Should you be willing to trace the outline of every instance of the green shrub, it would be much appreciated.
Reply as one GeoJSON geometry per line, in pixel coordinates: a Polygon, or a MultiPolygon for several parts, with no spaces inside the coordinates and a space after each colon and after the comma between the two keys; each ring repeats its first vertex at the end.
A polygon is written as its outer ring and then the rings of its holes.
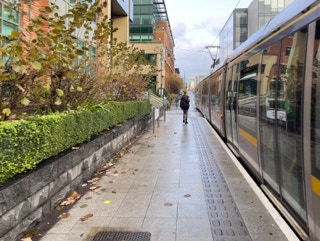
{"type": "Polygon", "coordinates": [[[32,169],[40,162],[76,145],[89,140],[93,136],[98,134],[103,131],[127,120],[137,117],[141,117],[151,112],[151,106],[148,100],[143,101],[113,102],[105,104],[103,108],[98,109],[91,111],[87,110],[81,111],[75,111],[67,113],[52,114],[44,116],[37,116],[23,120],[17,121],[10,121],[0,122],[0,183],[2,183],[18,174],[32,169]]]}

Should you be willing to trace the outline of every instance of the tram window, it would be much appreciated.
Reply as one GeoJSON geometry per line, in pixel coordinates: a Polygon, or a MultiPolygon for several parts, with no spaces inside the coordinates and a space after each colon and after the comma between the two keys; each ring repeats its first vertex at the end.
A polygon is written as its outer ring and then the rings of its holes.
{"type": "MultiPolygon", "coordinates": [[[[248,122],[248,117],[256,116],[257,92],[258,65],[260,58],[260,54],[255,54],[246,60],[241,62],[240,65],[242,68],[240,72],[240,77],[238,90],[239,94],[238,96],[239,116],[239,122],[241,125],[241,121],[248,122]]],[[[250,130],[250,133],[256,135],[256,124],[255,122],[251,125],[253,130],[250,130]]]]}
{"type": "Polygon", "coordinates": [[[279,74],[276,83],[278,86],[275,99],[274,115],[275,129],[275,143],[277,147],[275,159],[275,163],[279,180],[279,185],[283,199],[295,208],[295,210],[301,217],[305,216],[304,182],[303,171],[303,146],[302,142],[303,138],[302,134],[303,108],[303,94],[305,61],[307,46],[308,33],[305,27],[287,36],[281,40],[280,57],[281,64],[279,74]],[[286,55],[289,47],[291,49],[288,57],[286,55]]]}
{"type": "Polygon", "coordinates": [[[208,100],[208,94],[209,80],[205,80],[203,85],[202,96],[202,104],[205,106],[207,106],[208,100]]]}
{"type": "Polygon", "coordinates": [[[275,116],[274,103],[277,91],[279,85],[276,85],[278,69],[279,67],[277,63],[279,56],[280,42],[276,42],[263,51],[262,62],[262,66],[264,66],[264,71],[260,73],[260,86],[259,93],[260,91],[259,107],[260,117],[259,121],[260,127],[260,137],[261,157],[263,173],[264,178],[273,189],[279,192],[279,187],[277,184],[278,181],[276,173],[277,173],[276,169],[277,163],[276,165],[275,130],[274,125],[275,116]]]}
{"type": "Polygon", "coordinates": [[[220,104],[220,98],[221,98],[220,94],[221,94],[222,73],[221,71],[217,73],[210,79],[210,86],[209,84],[210,91],[209,89],[210,97],[210,114],[211,122],[216,125],[219,125],[221,121],[220,116],[221,113],[222,115],[222,112],[220,104]]]}

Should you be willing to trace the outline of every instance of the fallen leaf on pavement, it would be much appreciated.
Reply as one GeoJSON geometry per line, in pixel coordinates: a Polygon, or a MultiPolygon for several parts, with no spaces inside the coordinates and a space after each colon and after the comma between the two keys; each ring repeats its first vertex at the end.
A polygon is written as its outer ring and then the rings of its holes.
{"type": "Polygon", "coordinates": [[[60,214],[58,218],[67,218],[71,215],[68,213],[62,213],[61,216],[60,214]]]}
{"type": "Polygon", "coordinates": [[[81,195],[79,194],[75,191],[73,192],[72,192],[70,196],[66,199],[68,200],[66,200],[60,204],[60,205],[64,206],[72,204],[74,204],[76,201],[77,200],[81,198],[81,195]]]}
{"type": "Polygon", "coordinates": [[[94,215],[91,213],[89,213],[87,214],[81,218],[80,217],[80,221],[85,221],[94,215]]]}
{"type": "Polygon", "coordinates": [[[93,179],[86,181],[90,183],[95,183],[99,182],[100,179],[98,178],[93,178],[93,179]]]}
{"type": "Polygon", "coordinates": [[[32,237],[36,235],[36,233],[34,230],[30,231],[28,234],[27,233],[21,241],[32,241],[31,238],[32,237]]]}
{"type": "Polygon", "coordinates": [[[56,210],[60,211],[61,210],[65,207],[62,205],[58,205],[60,206],[57,206],[56,210]]]}

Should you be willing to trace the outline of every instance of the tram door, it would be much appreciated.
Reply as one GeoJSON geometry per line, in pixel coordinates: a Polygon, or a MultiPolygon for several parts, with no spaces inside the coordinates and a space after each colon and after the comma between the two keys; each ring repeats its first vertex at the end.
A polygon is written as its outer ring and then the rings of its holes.
{"type": "MultiPolygon", "coordinates": [[[[316,24],[316,32],[314,38],[314,44],[310,44],[309,47],[312,46],[314,55],[310,54],[308,55],[313,59],[309,62],[312,62],[312,74],[311,76],[312,80],[312,84],[309,88],[309,92],[310,94],[306,93],[306,97],[310,96],[309,97],[311,102],[311,108],[309,116],[311,124],[310,126],[311,130],[309,140],[309,144],[307,141],[307,145],[306,149],[309,148],[311,156],[305,160],[306,165],[308,165],[308,161],[311,160],[311,178],[309,174],[306,174],[306,178],[310,178],[311,180],[311,185],[307,189],[311,188],[311,193],[307,197],[310,210],[308,214],[311,220],[310,223],[314,222],[315,225],[310,225],[311,232],[315,239],[320,237],[320,214],[319,210],[320,202],[320,188],[319,190],[320,182],[320,128],[320,19],[316,24]],[[312,201],[310,206],[310,200],[312,201]]],[[[304,120],[306,126],[309,122],[306,117],[304,120]]]]}
{"type": "Polygon", "coordinates": [[[237,106],[238,110],[237,112],[238,116],[237,119],[239,150],[241,154],[252,167],[259,176],[260,172],[260,162],[258,157],[257,130],[257,105],[258,71],[261,54],[257,53],[241,61],[239,65],[240,69],[240,74],[238,86],[238,97],[237,106]]]}
{"type": "Polygon", "coordinates": [[[282,83],[277,82],[277,76],[279,71],[278,60],[278,51],[280,48],[280,42],[277,42],[265,51],[263,56],[262,65],[265,66],[264,71],[261,72],[260,95],[260,141],[261,155],[263,174],[264,178],[272,187],[276,192],[280,193],[279,186],[279,179],[277,173],[278,160],[276,158],[277,148],[275,140],[276,140],[275,115],[275,108],[274,108],[276,97],[282,95],[281,91],[281,87],[282,83]]]}
{"type": "Polygon", "coordinates": [[[233,147],[237,150],[238,150],[238,141],[237,120],[237,87],[238,69],[238,65],[234,65],[233,67],[228,68],[227,72],[225,101],[226,107],[225,117],[226,127],[226,134],[228,142],[229,143],[231,143],[233,147]]]}
{"type": "Polygon", "coordinates": [[[273,44],[264,51],[262,60],[263,70],[261,74],[260,93],[260,145],[263,176],[266,183],[270,186],[277,192],[281,199],[288,203],[293,207],[295,212],[304,222],[306,218],[305,205],[303,168],[302,127],[302,104],[304,80],[303,78],[306,47],[307,33],[306,29],[302,29],[273,44]]]}

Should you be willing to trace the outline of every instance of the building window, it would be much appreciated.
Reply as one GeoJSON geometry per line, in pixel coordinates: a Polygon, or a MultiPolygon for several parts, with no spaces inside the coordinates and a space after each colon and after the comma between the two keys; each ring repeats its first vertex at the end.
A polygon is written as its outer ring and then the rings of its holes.
{"type": "Polygon", "coordinates": [[[133,0],[134,4],[153,4],[153,0],[134,0],[134,2],[133,0]]]}
{"type": "Polygon", "coordinates": [[[157,55],[155,54],[146,54],[146,60],[151,62],[155,67],[156,65],[156,59],[157,55]]]}
{"type": "Polygon", "coordinates": [[[287,56],[289,56],[291,51],[291,47],[287,47],[286,49],[285,56],[289,57],[287,56]]]}
{"type": "Polygon", "coordinates": [[[11,31],[18,31],[19,23],[19,15],[18,11],[11,9],[8,8],[8,5],[1,3],[0,4],[0,35],[8,36],[9,35],[13,32],[11,31]]]}
{"type": "MultiPolygon", "coordinates": [[[[83,3],[87,1],[85,0],[69,0],[69,3],[72,4],[76,4],[78,2],[83,3]]],[[[92,3],[88,2],[89,5],[92,5],[90,4],[92,3]]]]}

